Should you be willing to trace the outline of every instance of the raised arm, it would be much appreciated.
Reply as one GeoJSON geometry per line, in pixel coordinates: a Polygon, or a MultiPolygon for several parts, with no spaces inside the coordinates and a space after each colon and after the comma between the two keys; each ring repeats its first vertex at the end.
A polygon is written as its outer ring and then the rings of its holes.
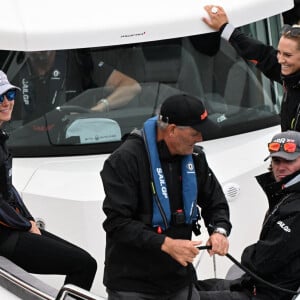
{"type": "Polygon", "coordinates": [[[98,111],[107,111],[121,107],[129,103],[136,95],[140,93],[141,87],[137,81],[130,77],[120,72],[121,71],[114,70],[109,77],[106,83],[106,87],[107,87],[111,90],[111,94],[107,97],[105,99],[101,99],[95,106],[91,108],[91,110],[98,111]]]}

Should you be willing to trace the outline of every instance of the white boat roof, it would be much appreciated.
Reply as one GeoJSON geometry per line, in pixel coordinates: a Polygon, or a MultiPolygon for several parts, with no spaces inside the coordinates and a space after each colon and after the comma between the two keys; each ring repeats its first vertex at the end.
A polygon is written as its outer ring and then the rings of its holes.
{"type": "Polygon", "coordinates": [[[67,0],[45,0],[41,1],[33,0],[0,0],[1,5],[0,50],[14,50],[27,51],[81,48],[134,43],[187,36],[210,32],[209,28],[200,19],[207,14],[202,7],[207,4],[223,5],[232,24],[240,26],[280,13],[293,7],[293,0],[209,0],[153,0],[149,1],[141,0],[108,0],[95,0],[73,1],[67,0]]]}

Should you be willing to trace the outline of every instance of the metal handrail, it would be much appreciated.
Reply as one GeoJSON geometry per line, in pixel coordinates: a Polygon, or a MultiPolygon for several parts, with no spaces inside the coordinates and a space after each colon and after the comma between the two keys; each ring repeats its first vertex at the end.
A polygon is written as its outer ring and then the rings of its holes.
{"type": "MultiPolygon", "coordinates": [[[[20,288],[21,291],[24,290],[24,293],[30,293],[30,297],[34,296],[38,299],[45,300],[63,300],[68,295],[72,296],[76,296],[82,298],[82,300],[101,300],[108,299],[103,297],[97,296],[88,291],[81,288],[77,286],[71,284],[67,284],[62,287],[58,292],[56,296],[52,295],[57,292],[53,292],[51,296],[49,293],[42,291],[38,288],[31,284],[19,278],[18,276],[11,273],[0,267],[0,276],[10,282],[15,286],[20,288]]],[[[24,269],[19,269],[26,273],[28,273],[24,269]]],[[[14,294],[10,289],[9,291],[14,294]]],[[[11,261],[10,263],[14,265],[11,261]]],[[[3,258],[6,260],[8,259],[3,258]]]]}
{"type": "Polygon", "coordinates": [[[39,290],[33,286],[25,282],[13,275],[2,269],[0,269],[0,275],[20,287],[31,292],[33,294],[34,294],[42,299],[51,300],[55,300],[55,298],[53,296],[49,295],[46,293],[39,290]]]}
{"type": "Polygon", "coordinates": [[[76,296],[78,296],[85,300],[102,300],[107,298],[100,297],[95,295],[90,292],[83,289],[77,286],[70,284],[65,284],[60,290],[56,298],[56,300],[64,300],[67,295],[76,296]]]}

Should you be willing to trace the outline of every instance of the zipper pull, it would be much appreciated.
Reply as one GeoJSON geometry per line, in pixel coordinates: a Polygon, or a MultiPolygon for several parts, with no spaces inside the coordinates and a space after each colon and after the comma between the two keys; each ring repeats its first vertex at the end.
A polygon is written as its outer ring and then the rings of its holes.
{"type": "Polygon", "coordinates": [[[256,287],[257,286],[253,285],[253,295],[256,296],[257,295],[256,291],[257,293],[256,288],[256,287]]]}

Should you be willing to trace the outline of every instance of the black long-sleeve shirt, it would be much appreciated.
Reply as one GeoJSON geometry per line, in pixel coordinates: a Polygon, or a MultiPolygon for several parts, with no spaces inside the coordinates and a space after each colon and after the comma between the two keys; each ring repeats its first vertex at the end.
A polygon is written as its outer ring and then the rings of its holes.
{"type": "Polygon", "coordinates": [[[300,70],[293,74],[286,76],[281,73],[281,66],[278,62],[277,57],[277,50],[271,46],[266,45],[261,42],[250,37],[243,33],[239,29],[235,29],[231,35],[229,41],[231,44],[242,57],[247,60],[255,63],[257,68],[265,74],[270,80],[278,82],[284,86],[284,94],[281,106],[281,125],[282,131],[291,130],[300,131],[300,70]]]}

